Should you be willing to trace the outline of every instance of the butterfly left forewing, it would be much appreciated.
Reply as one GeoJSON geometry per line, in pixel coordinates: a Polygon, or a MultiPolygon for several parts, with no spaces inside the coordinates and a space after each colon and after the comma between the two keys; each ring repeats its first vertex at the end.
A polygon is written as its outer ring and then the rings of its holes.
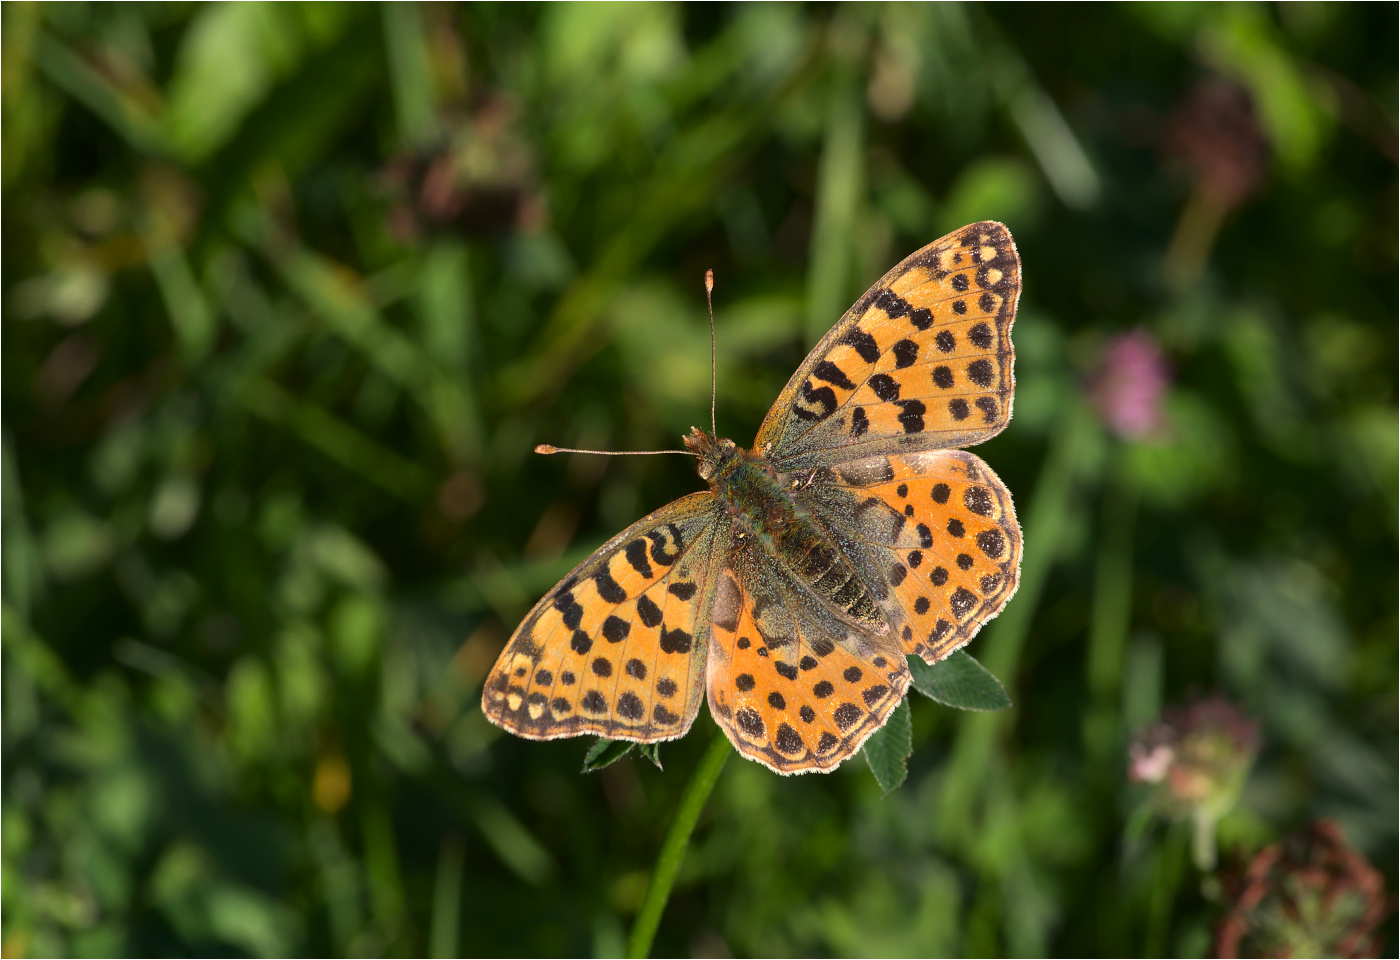
{"type": "Polygon", "coordinates": [[[949,450],[872,457],[840,463],[831,468],[793,474],[796,500],[843,543],[847,556],[860,571],[907,653],[935,663],[968,642],[980,628],[1003,609],[1018,586],[1022,548],[1021,533],[1008,489],[985,462],[967,451],[949,450]]]}
{"type": "Polygon", "coordinates": [[[649,515],[604,545],[544,597],[516,630],[485,681],[482,709],[489,720],[523,737],[542,740],[590,734],[640,743],[679,738],[690,728],[703,695],[703,676],[709,626],[704,616],[723,555],[714,546],[726,537],[728,523],[713,494],[706,492],[689,495],[649,515]]]}
{"type": "Polygon", "coordinates": [[[900,702],[911,679],[904,657],[893,637],[864,632],[845,622],[782,570],[772,557],[751,541],[736,544],[718,581],[713,607],[707,686],[711,713],[740,753],[781,774],[828,771],[855,753],[900,702]]]}
{"type": "Polygon", "coordinates": [[[957,230],[906,258],[868,291],[815,348],[784,389],[760,429],[754,449],[786,471],[881,453],[965,447],[999,433],[1010,419],[1014,389],[1014,355],[1010,335],[1020,291],[1020,262],[1010,232],[1000,223],[981,222],[957,230]]]}

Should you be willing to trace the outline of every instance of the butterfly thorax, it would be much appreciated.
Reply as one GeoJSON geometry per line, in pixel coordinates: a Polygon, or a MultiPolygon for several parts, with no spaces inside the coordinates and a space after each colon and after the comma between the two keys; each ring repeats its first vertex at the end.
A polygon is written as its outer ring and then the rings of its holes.
{"type": "Polygon", "coordinates": [[[733,517],[734,535],[739,542],[752,541],[754,546],[779,559],[785,568],[844,617],[863,626],[884,632],[885,624],[865,584],[831,541],[830,536],[795,500],[771,462],[756,452],[741,449],[731,440],[715,437],[692,428],[684,443],[697,455],[697,470],[733,517]]]}

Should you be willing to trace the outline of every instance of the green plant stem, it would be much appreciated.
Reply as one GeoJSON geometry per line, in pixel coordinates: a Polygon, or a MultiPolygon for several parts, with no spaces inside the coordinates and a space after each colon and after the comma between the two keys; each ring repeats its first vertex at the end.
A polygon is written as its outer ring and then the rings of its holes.
{"type": "Polygon", "coordinates": [[[1123,660],[1132,618],[1134,529],[1138,497],[1136,485],[1120,463],[1119,468],[1111,470],[1104,492],[1087,659],[1087,683],[1091,701],[1085,716],[1084,736],[1087,753],[1098,763],[1108,760],[1121,746],[1122,733],[1117,700],[1122,687],[1123,660]]]}
{"type": "Polygon", "coordinates": [[[658,857],[651,880],[631,932],[626,956],[630,958],[644,958],[648,956],[663,912],[686,853],[698,819],[732,750],[729,739],[720,731],[701,760],[682,796],[658,857]]]}

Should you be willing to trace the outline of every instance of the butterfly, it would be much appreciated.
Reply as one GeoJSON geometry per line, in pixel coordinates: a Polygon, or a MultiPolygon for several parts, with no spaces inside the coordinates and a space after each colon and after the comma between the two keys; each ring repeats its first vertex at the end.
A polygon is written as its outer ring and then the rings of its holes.
{"type": "Polygon", "coordinates": [[[962,449],[998,434],[1011,418],[1014,388],[1012,331],[1020,290],[1020,261],[1010,232],[1001,223],[980,222],[958,229],[904,259],[861,297],[811,352],[771,407],[750,450],[695,428],[683,439],[709,489],[683,497],[645,517],[598,549],[544,597],[517,628],[484,683],[482,706],[488,720],[522,737],[543,740],[588,734],[645,744],[677,738],[688,732],[703,700],[738,752],[781,774],[828,771],[856,752],[898,705],[910,684],[909,655],[933,664],[964,645],[1006,605],[1017,586],[1023,545],[1009,490],[980,458],[962,449]]]}

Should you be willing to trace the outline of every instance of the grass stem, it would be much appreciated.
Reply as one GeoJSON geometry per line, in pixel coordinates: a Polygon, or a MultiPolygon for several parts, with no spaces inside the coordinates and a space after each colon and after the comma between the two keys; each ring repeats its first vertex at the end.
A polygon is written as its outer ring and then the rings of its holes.
{"type": "Polygon", "coordinates": [[[651,880],[629,937],[627,958],[644,958],[648,956],[661,918],[687,850],[698,819],[732,750],[729,740],[722,732],[718,732],[684,791],[658,857],[651,880]]]}

